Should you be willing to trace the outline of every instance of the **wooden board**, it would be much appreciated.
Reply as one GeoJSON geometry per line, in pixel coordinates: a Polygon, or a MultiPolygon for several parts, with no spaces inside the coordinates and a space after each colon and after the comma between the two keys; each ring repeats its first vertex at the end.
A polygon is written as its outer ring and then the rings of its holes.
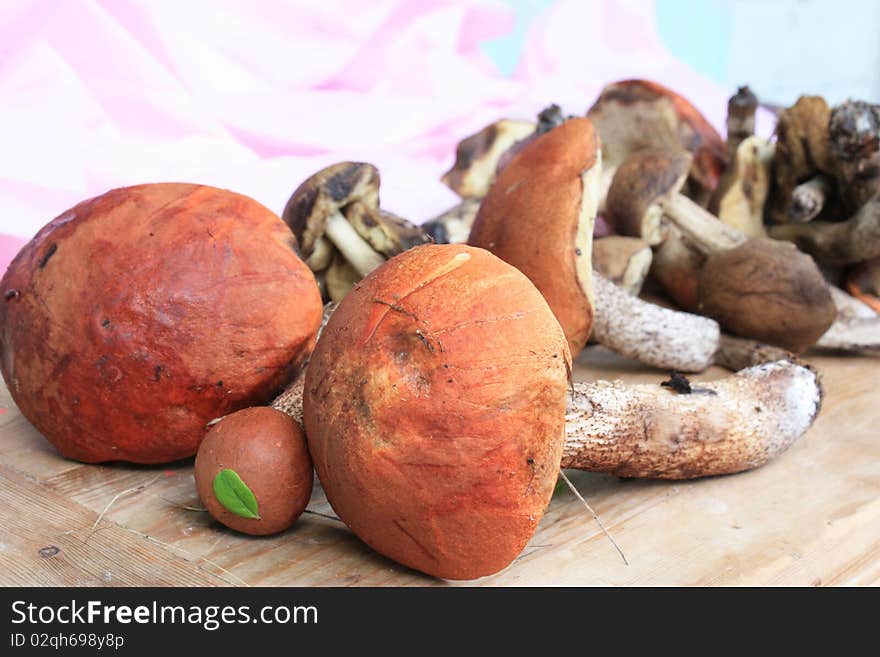
{"type": "MultiPolygon", "coordinates": [[[[519,558],[502,573],[466,585],[880,585],[880,377],[877,358],[810,357],[822,374],[827,394],[820,418],[806,436],[779,459],[756,471],[726,477],[678,483],[623,480],[600,474],[570,472],[572,481],[599,514],[630,561],[627,566],[583,507],[566,489],[557,492],[535,536],[519,558]]],[[[247,538],[218,526],[200,507],[192,478],[192,460],[158,467],[84,465],[63,459],[18,412],[4,386],[0,396],[0,585],[448,585],[397,565],[371,552],[333,516],[321,490],[316,486],[310,509],[290,531],[272,538],[247,538]]],[[[574,375],[581,380],[620,378],[632,382],[658,382],[662,376],[595,346],[583,353],[574,375]]],[[[697,379],[711,379],[725,374],[716,368],[697,379]]]]}

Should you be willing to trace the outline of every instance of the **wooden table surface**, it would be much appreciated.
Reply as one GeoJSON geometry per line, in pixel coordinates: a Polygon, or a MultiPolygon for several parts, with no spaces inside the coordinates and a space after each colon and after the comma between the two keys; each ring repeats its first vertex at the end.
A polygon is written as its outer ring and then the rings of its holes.
{"type": "MultiPolygon", "coordinates": [[[[503,572],[467,585],[880,585],[880,362],[875,358],[812,356],[807,359],[820,369],[827,394],[822,411],[814,427],[784,455],[759,470],[732,476],[678,483],[622,480],[606,475],[569,471],[570,478],[604,521],[629,560],[628,566],[570,491],[558,489],[535,536],[519,558],[503,572]]],[[[95,585],[450,585],[399,566],[369,550],[333,515],[317,485],[309,509],[289,532],[270,538],[244,537],[222,527],[201,510],[193,481],[191,460],[166,466],[84,465],[61,458],[16,409],[5,386],[0,392],[0,585],[90,586],[95,585]]],[[[592,346],[581,355],[575,378],[658,382],[662,375],[592,346]]],[[[711,379],[725,374],[716,368],[696,379],[711,379]]]]}

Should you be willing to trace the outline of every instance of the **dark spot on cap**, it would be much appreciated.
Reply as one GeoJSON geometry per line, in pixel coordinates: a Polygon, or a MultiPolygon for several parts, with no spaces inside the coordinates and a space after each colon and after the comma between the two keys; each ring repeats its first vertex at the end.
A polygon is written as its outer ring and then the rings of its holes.
{"type": "Polygon", "coordinates": [[[20,292],[15,289],[10,289],[5,292],[4,296],[5,300],[10,301],[8,300],[16,299],[20,297],[20,292]]]}
{"type": "Polygon", "coordinates": [[[217,387],[223,387],[223,381],[221,380],[219,380],[216,384],[217,387]]]}
{"type": "Polygon", "coordinates": [[[346,167],[328,178],[324,185],[327,193],[333,201],[338,203],[346,199],[352,192],[359,182],[364,173],[364,164],[354,164],[346,167]]]}
{"type": "Polygon", "coordinates": [[[457,178],[460,170],[468,169],[483,153],[487,151],[496,138],[497,134],[497,126],[493,123],[477,133],[461,141],[456,150],[456,160],[451,174],[457,178]]]}
{"type": "Polygon", "coordinates": [[[105,328],[109,327],[111,323],[110,319],[106,318],[101,322],[101,326],[105,328]]]}
{"type": "Polygon", "coordinates": [[[157,365],[154,369],[154,380],[158,382],[161,378],[164,367],[163,365],[157,365]]]}
{"type": "Polygon", "coordinates": [[[55,556],[61,552],[60,548],[54,545],[50,545],[42,548],[37,551],[39,555],[44,558],[50,558],[55,556]]]}

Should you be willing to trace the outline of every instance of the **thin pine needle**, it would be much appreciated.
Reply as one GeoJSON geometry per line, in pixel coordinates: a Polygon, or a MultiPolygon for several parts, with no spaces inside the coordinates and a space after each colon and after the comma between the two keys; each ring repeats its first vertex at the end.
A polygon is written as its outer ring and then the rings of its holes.
{"type": "Polygon", "coordinates": [[[616,549],[622,558],[625,565],[630,565],[624,553],[606,528],[598,515],[583,497],[561,469],[560,470],[560,475],[574,495],[580,500],[593,517],[601,529],[608,539],[616,549]]]}

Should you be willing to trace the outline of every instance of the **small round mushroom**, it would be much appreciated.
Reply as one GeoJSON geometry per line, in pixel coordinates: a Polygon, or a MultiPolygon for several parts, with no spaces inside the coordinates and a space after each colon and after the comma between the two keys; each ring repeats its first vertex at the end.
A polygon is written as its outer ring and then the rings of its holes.
{"type": "Polygon", "coordinates": [[[195,478],[199,496],[209,513],[219,522],[239,532],[255,535],[273,534],[286,530],[298,519],[309,502],[313,483],[313,469],[303,433],[298,423],[283,412],[267,407],[252,407],[228,415],[213,425],[200,445],[195,461],[195,478]]]}
{"type": "Polygon", "coordinates": [[[538,137],[526,145],[499,174],[482,203],[468,239],[470,245],[485,248],[523,272],[541,291],[565,331],[572,353],[579,353],[589,338],[593,317],[591,262],[593,223],[596,216],[601,159],[597,137],[589,119],[575,118],[538,137]]]}
{"type": "Polygon", "coordinates": [[[338,302],[358,280],[380,265],[388,258],[416,245],[427,243],[430,239],[421,229],[404,219],[379,208],[379,172],[373,165],[365,163],[342,162],[323,169],[310,177],[296,189],[286,204],[282,217],[294,232],[303,258],[318,278],[330,300],[338,302]]]}

